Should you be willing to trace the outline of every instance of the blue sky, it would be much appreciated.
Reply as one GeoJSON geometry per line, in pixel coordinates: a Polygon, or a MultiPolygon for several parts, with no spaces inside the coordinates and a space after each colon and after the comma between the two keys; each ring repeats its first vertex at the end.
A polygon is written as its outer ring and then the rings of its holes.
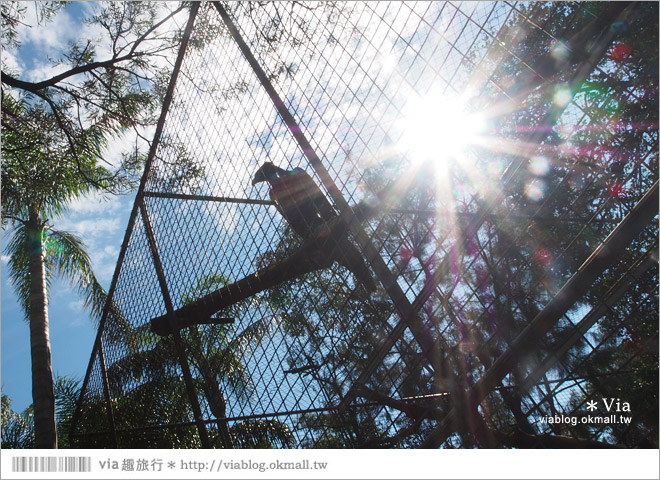
{"type": "MultiPolygon", "coordinates": [[[[75,233],[86,243],[97,276],[105,289],[109,287],[134,199],[132,195],[104,198],[99,195],[92,195],[76,200],[61,217],[53,220],[54,227],[75,233]]],[[[94,2],[74,2],[58,13],[53,22],[46,25],[37,25],[34,6],[29,4],[25,22],[33,27],[21,27],[18,33],[23,45],[17,50],[3,50],[3,71],[7,65],[22,79],[36,81],[50,77],[64,67],[53,67],[47,57],[56,57],[71,41],[94,34],[94,26],[84,25],[81,20],[83,15],[93,7],[94,2]]],[[[1,317],[1,375],[2,393],[11,396],[13,410],[22,411],[32,402],[29,329],[22,310],[18,304],[8,277],[6,249],[9,231],[2,231],[0,240],[2,244],[0,305],[1,317]]],[[[82,380],[88,364],[96,332],[89,315],[82,307],[82,301],[68,282],[57,280],[50,292],[49,314],[53,372],[82,380]]],[[[112,162],[118,160],[121,152],[131,140],[123,139],[110,144],[105,158],[112,162]]]]}

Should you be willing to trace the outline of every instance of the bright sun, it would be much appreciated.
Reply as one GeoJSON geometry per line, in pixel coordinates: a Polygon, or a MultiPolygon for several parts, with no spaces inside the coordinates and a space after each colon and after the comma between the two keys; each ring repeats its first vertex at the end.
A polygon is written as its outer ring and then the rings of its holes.
{"type": "Polygon", "coordinates": [[[437,90],[433,90],[422,96],[415,96],[404,106],[403,117],[400,123],[402,134],[399,144],[401,149],[410,155],[415,160],[433,160],[438,162],[438,167],[444,167],[449,160],[459,163],[464,156],[465,148],[476,143],[485,126],[484,117],[478,113],[471,113],[467,111],[467,97],[451,96],[437,90]]]}

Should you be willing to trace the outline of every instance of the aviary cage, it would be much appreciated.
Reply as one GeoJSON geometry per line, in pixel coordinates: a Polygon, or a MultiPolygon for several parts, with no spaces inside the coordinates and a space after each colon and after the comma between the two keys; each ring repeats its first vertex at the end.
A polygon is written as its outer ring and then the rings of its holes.
{"type": "Polygon", "coordinates": [[[71,431],[71,444],[82,448],[421,447],[509,447],[658,446],[658,266],[657,262],[658,58],[658,5],[653,2],[289,2],[191,2],[190,15],[121,251],[71,431]],[[270,199],[266,183],[252,185],[253,174],[266,162],[307,171],[337,214],[324,228],[345,241],[331,252],[314,244],[323,227],[305,238],[295,232],[270,199]],[[358,249],[377,287],[372,292],[340,261],[349,244],[358,249]],[[606,421],[608,404],[629,407],[616,413],[631,420],[606,421]]]}

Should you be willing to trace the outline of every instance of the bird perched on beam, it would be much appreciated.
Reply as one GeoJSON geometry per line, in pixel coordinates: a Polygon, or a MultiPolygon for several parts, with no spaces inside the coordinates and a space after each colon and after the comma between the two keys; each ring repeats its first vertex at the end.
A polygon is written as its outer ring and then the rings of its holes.
{"type": "MultiPolygon", "coordinates": [[[[265,162],[255,174],[252,182],[253,186],[261,182],[267,182],[270,186],[269,194],[280,214],[284,217],[295,233],[304,239],[308,239],[314,234],[322,238],[323,234],[320,228],[338,216],[336,212],[323,193],[310,176],[302,169],[285,170],[276,166],[271,162],[265,162]]],[[[327,267],[334,261],[338,262],[349,270],[365,287],[369,291],[375,291],[375,285],[371,275],[362,257],[357,249],[348,239],[345,231],[334,229],[330,239],[319,242],[320,250],[310,259],[318,269],[327,267]]]]}

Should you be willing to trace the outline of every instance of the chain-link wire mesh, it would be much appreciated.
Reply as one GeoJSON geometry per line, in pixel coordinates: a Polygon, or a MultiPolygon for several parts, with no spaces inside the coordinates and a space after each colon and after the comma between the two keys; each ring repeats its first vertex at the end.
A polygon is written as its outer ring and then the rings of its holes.
{"type": "Polygon", "coordinates": [[[200,6],[164,122],[138,195],[72,430],[72,442],[80,447],[325,447],[508,446],[513,447],[642,446],[657,445],[657,230],[653,219],[657,213],[657,23],[644,20],[657,12],[657,4],[469,2],[212,2],[200,6]],[[601,421],[613,412],[632,420],[601,421]]]}

